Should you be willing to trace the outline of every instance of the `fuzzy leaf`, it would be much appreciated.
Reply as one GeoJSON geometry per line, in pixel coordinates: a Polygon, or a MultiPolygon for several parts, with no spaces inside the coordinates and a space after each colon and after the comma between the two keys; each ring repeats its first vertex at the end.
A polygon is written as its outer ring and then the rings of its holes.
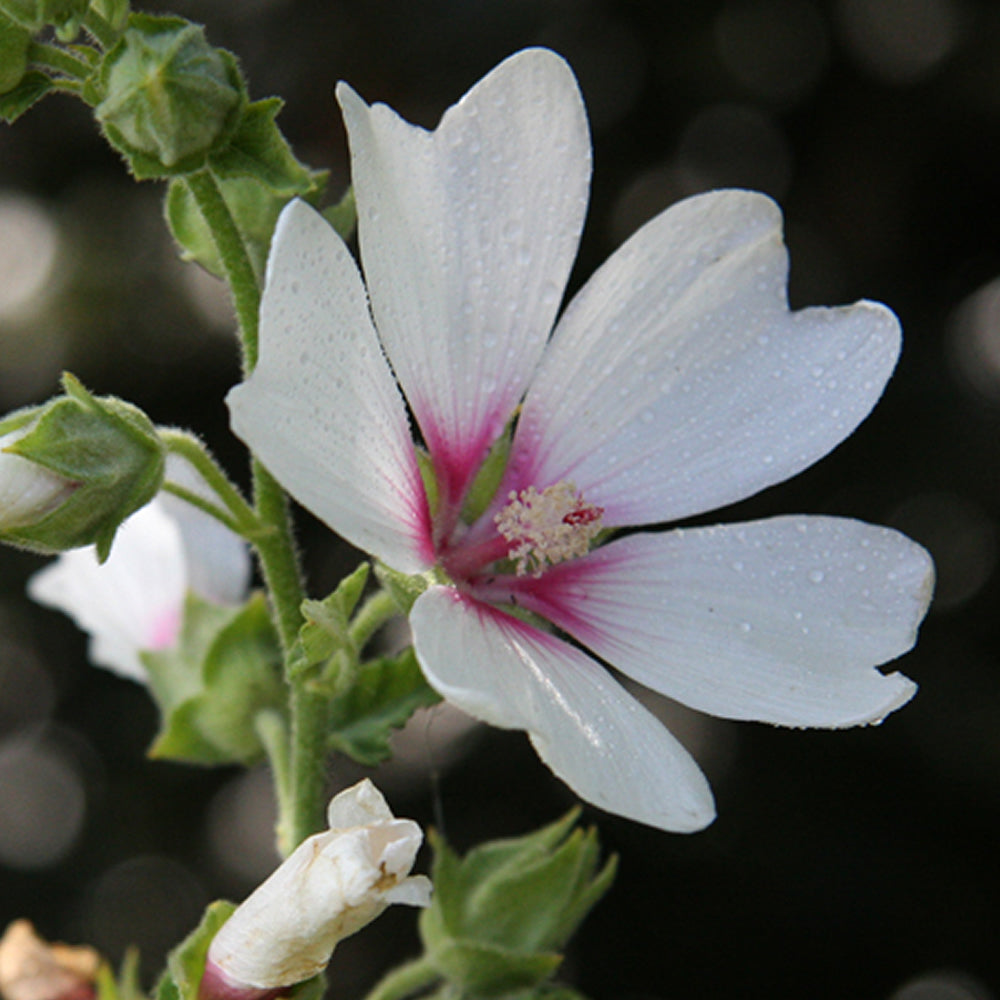
{"type": "Polygon", "coordinates": [[[438,703],[441,699],[424,678],[411,648],[394,658],[380,658],[362,664],[351,685],[335,696],[331,704],[328,744],[331,748],[343,752],[364,765],[375,765],[391,756],[390,738],[393,730],[403,726],[416,709],[438,703]]]}
{"type": "Polygon", "coordinates": [[[223,609],[189,594],[184,615],[184,629],[180,642],[171,650],[142,654],[162,713],[162,729],[149,751],[151,756],[204,764],[252,763],[264,754],[255,723],[260,712],[284,711],[287,699],[280,668],[280,650],[263,595],[257,593],[241,609],[223,609]]]}

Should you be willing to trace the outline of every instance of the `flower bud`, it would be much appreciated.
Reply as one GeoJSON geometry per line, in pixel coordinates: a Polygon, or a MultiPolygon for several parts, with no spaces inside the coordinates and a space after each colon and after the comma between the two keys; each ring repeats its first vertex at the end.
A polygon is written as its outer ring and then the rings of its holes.
{"type": "Polygon", "coordinates": [[[201,1000],[247,1000],[272,995],[323,971],[337,943],[376,918],[391,902],[423,907],[430,903],[430,882],[426,877],[408,875],[423,837],[415,821],[394,818],[381,794],[367,778],[337,795],[328,807],[329,831],[307,838],[234,913],[211,942],[200,990],[201,1000]]]}
{"type": "Polygon", "coordinates": [[[102,98],[94,111],[109,141],[127,158],[137,177],[159,177],[188,172],[201,166],[210,152],[225,145],[237,125],[245,100],[245,91],[235,59],[229,52],[210,46],[201,27],[179,18],[133,14],[121,39],[107,55],[101,69],[99,87],[102,98]]]}
{"type": "Polygon", "coordinates": [[[115,531],[127,516],[150,501],[162,483],[166,452],[152,424],[141,411],[115,398],[94,398],[69,374],[63,380],[65,394],[44,405],[16,413],[0,423],[0,540],[46,554],[95,543],[100,560],[106,559],[115,531]]]}
{"type": "Polygon", "coordinates": [[[100,964],[99,956],[92,948],[50,944],[39,937],[29,921],[21,919],[10,923],[0,941],[0,995],[6,1000],[92,1000],[96,994],[95,982],[100,964]]]}
{"type": "Polygon", "coordinates": [[[62,30],[68,30],[77,24],[89,8],[91,0],[0,0],[0,11],[17,23],[32,32],[37,32],[50,25],[62,30]]]}

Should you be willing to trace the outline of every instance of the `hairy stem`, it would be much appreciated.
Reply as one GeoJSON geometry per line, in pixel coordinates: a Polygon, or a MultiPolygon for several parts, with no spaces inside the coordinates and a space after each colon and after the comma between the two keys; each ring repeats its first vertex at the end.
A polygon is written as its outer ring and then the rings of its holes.
{"type": "Polygon", "coordinates": [[[248,374],[255,367],[258,355],[258,341],[260,290],[246,245],[214,176],[210,169],[204,168],[185,176],[184,180],[210,229],[225,270],[238,320],[243,350],[243,373],[248,374]]]}

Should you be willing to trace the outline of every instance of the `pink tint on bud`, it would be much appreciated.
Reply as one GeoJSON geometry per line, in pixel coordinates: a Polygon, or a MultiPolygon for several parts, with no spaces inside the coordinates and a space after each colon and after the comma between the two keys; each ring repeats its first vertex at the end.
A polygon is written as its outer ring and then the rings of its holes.
{"type": "Polygon", "coordinates": [[[206,964],[198,992],[199,1000],[269,1000],[290,992],[293,987],[258,988],[235,982],[231,979],[209,958],[206,964]]]}

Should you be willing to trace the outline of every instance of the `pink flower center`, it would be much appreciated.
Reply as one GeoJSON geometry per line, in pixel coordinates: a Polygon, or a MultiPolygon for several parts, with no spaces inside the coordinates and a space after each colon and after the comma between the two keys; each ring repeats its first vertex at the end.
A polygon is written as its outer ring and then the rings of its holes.
{"type": "Polygon", "coordinates": [[[561,481],[539,492],[533,485],[518,493],[511,491],[508,503],[494,518],[498,531],[510,545],[508,557],[516,563],[516,573],[520,576],[532,573],[537,579],[547,567],[586,554],[603,525],[603,508],[587,502],[571,482],[561,481]]]}

